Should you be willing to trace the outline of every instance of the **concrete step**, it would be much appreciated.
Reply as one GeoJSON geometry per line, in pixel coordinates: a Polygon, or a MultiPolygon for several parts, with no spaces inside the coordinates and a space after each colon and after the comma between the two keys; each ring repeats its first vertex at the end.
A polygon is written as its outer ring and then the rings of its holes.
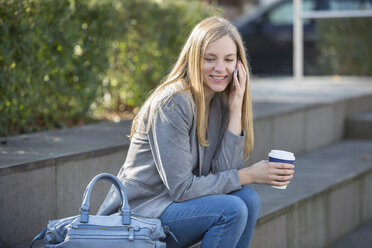
{"type": "Polygon", "coordinates": [[[350,139],[372,139],[372,112],[368,112],[366,113],[362,113],[351,117],[346,119],[345,128],[345,138],[350,139]]]}
{"type": "MultiPolygon", "coordinates": [[[[55,219],[77,214],[85,187],[96,174],[104,172],[116,174],[124,162],[129,143],[127,138],[130,128],[130,121],[117,123],[106,123],[38,133],[5,138],[0,138],[0,206],[5,206],[0,213],[0,221],[3,225],[0,229],[0,247],[10,247],[29,240],[35,235],[35,231],[44,227],[49,219],[55,219]],[[22,225],[21,232],[15,229],[22,225]],[[23,211],[26,204],[27,212],[23,211]]],[[[254,112],[255,147],[248,164],[267,158],[267,153],[272,149],[280,149],[289,150],[298,155],[341,141],[343,135],[345,119],[356,114],[372,111],[372,86],[370,78],[350,78],[346,81],[334,82],[329,78],[310,78],[300,84],[292,82],[289,78],[273,79],[254,79],[251,86],[254,112]]],[[[96,211],[108,188],[108,184],[96,189],[92,202],[92,212],[96,211]]],[[[258,227],[268,220],[265,214],[258,223],[258,227]]],[[[270,200],[265,196],[265,202],[270,200]]],[[[277,213],[274,208],[273,213],[277,213]]]]}
{"type": "MultiPolygon", "coordinates": [[[[343,236],[362,224],[372,220],[372,141],[348,140],[298,156],[295,163],[295,176],[286,190],[278,190],[266,185],[249,185],[261,195],[262,205],[259,218],[250,248],[308,248],[327,247],[332,243],[337,247],[365,247],[358,245],[362,242],[370,242],[371,238],[362,241],[343,236]],[[339,246],[346,243],[350,245],[346,246],[339,246]],[[334,243],[337,239],[340,242],[334,243]]],[[[366,235],[367,231],[372,229],[370,224],[356,233],[357,236],[366,235]]],[[[26,243],[13,248],[26,248],[26,243]]],[[[194,248],[200,247],[195,244],[194,248]]]]}
{"type": "Polygon", "coordinates": [[[295,176],[286,190],[279,190],[263,185],[253,185],[262,198],[262,207],[260,217],[256,228],[251,247],[255,248],[286,247],[314,248],[319,247],[325,247],[361,224],[372,219],[372,141],[348,140],[299,156],[296,161],[295,176]]]}
{"type": "Polygon", "coordinates": [[[369,221],[369,222],[357,228],[349,233],[348,233],[331,245],[327,248],[349,248],[353,247],[360,248],[371,248],[372,246],[372,221],[369,221]]]}
{"type": "MultiPolygon", "coordinates": [[[[295,164],[295,176],[286,190],[280,190],[264,185],[251,185],[261,196],[262,205],[260,214],[250,248],[317,248],[325,247],[360,225],[372,219],[372,141],[348,140],[302,155],[297,156],[295,164]]],[[[354,244],[347,247],[360,247],[354,244]]],[[[192,248],[199,248],[198,244],[192,248]]]]}

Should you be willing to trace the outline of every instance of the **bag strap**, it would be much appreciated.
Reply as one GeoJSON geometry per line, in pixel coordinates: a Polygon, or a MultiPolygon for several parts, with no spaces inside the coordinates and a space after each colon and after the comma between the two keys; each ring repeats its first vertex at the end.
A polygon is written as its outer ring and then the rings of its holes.
{"type": "Polygon", "coordinates": [[[47,228],[44,228],[39,234],[35,236],[33,240],[31,241],[30,248],[32,248],[34,244],[36,241],[36,240],[40,240],[43,239],[47,231],[47,228]]]}
{"type": "Polygon", "coordinates": [[[125,225],[129,225],[131,221],[130,216],[131,215],[130,211],[130,207],[128,203],[127,196],[123,185],[119,179],[111,174],[107,173],[103,173],[94,177],[91,181],[87,186],[84,193],[83,200],[80,210],[80,216],[81,214],[80,222],[82,223],[86,223],[89,221],[90,199],[90,195],[93,187],[96,182],[101,180],[105,180],[110,182],[117,188],[120,193],[121,203],[121,215],[123,215],[122,222],[125,225]]]}

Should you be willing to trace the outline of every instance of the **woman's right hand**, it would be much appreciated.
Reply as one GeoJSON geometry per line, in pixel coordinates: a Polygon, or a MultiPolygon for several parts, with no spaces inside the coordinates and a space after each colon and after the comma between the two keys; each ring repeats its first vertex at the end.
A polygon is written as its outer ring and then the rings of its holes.
{"type": "Polygon", "coordinates": [[[238,175],[240,180],[240,184],[244,185],[252,183],[262,184],[266,184],[274,186],[284,186],[289,184],[289,180],[293,178],[294,170],[294,165],[290,164],[283,163],[269,162],[267,160],[263,160],[256,163],[251,166],[238,170],[238,175]]]}

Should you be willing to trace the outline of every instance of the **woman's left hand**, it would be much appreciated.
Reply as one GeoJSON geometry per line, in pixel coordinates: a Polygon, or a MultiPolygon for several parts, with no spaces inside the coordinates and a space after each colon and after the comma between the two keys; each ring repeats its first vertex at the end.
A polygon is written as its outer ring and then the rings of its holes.
{"type": "Polygon", "coordinates": [[[235,82],[235,88],[232,84],[231,86],[229,96],[229,105],[230,113],[238,112],[237,113],[241,114],[241,113],[243,101],[246,85],[247,78],[247,74],[243,65],[239,59],[237,66],[238,70],[237,75],[233,74],[233,79],[235,82]]]}

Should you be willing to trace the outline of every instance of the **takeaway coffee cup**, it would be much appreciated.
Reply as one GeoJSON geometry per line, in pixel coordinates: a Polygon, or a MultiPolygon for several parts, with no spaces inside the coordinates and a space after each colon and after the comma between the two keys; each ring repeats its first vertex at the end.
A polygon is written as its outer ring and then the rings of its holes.
{"type": "MultiPolygon", "coordinates": [[[[278,162],[283,163],[294,164],[295,158],[294,154],[291,152],[280,150],[270,150],[272,151],[268,154],[269,158],[269,162],[278,162]]],[[[271,187],[279,189],[286,189],[287,185],[283,186],[271,186],[271,187]]]]}

